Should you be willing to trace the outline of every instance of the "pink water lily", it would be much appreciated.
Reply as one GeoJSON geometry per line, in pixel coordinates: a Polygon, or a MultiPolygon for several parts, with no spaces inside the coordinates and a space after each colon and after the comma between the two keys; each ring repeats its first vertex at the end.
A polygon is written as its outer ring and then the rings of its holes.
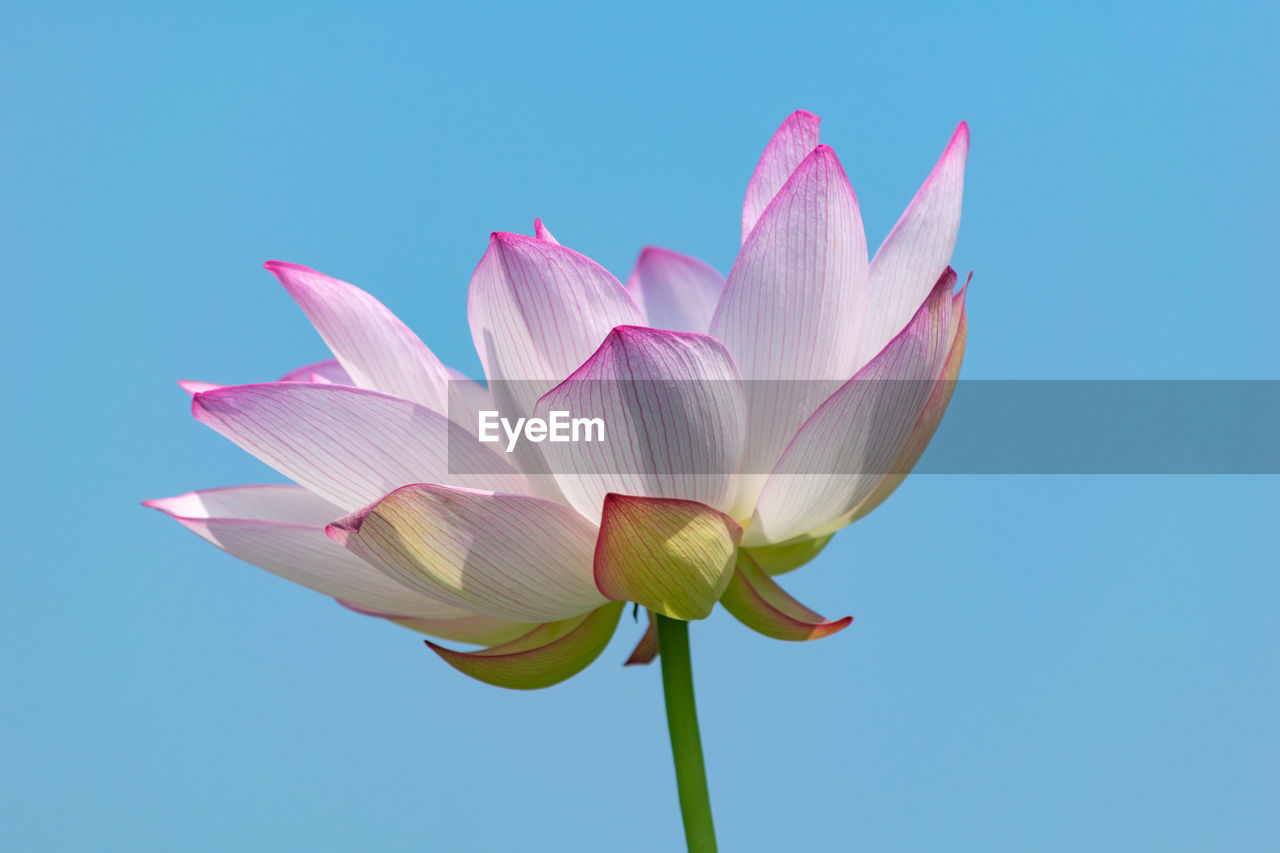
{"type": "MultiPolygon", "coordinates": [[[[429,644],[450,665],[481,680],[512,688],[546,687],[580,671],[605,648],[628,601],[648,609],[653,619],[698,620],[720,603],[749,628],[783,640],[813,639],[843,629],[791,598],[774,578],[816,556],[833,533],[879,506],[912,468],[943,415],[965,349],[964,295],[949,264],[960,218],[968,129],[961,123],[933,170],[874,257],[869,259],[857,200],[834,151],[818,142],[818,117],[799,111],[786,119],[765,150],[745,192],[741,249],[726,280],[706,263],[666,249],[645,248],[625,285],[594,261],[560,244],[539,221],[533,237],[495,232],[471,279],[468,317],[487,383],[471,382],[447,366],[381,303],[355,287],[293,263],[266,264],[312,321],[334,356],[268,383],[233,386],[187,383],[195,416],[297,484],[218,488],[147,502],[230,554],[331,597],[350,608],[445,640],[487,646],[469,653],[429,644]],[[536,414],[576,406],[604,412],[613,434],[627,438],[598,445],[526,444],[511,453],[476,440],[477,412],[496,408],[536,414]]],[[[651,627],[629,662],[646,662],[662,650],[651,627]]]]}

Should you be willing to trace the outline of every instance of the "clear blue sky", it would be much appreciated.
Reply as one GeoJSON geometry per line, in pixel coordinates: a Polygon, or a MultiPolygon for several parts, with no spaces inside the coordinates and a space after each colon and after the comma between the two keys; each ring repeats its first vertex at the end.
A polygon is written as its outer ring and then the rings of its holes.
{"type": "MultiPolygon", "coordinates": [[[[223,555],[137,501],[196,488],[275,479],[266,468],[190,418],[176,378],[256,382],[325,355],[320,339],[260,263],[273,257],[307,264],[367,287],[403,316],[448,363],[476,367],[464,314],[467,282],[492,230],[528,230],[541,215],[559,238],[622,275],[647,242],[697,254],[726,271],[738,244],[740,199],[756,159],[776,124],[796,107],[818,112],[856,187],[873,246],[886,234],[961,118],[971,122],[973,146],[956,267],[970,270],[968,378],[1280,378],[1275,265],[1280,117],[1275,3],[638,4],[217,4],[201,12],[169,4],[10,4],[0,40],[0,243],[5,309],[5,594],[0,604],[0,830],[13,851],[677,850],[680,833],[657,671],[619,667],[639,631],[626,623],[598,665],[562,687],[526,695],[486,688],[447,669],[411,633],[365,618],[223,555]]],[[[1280,477],[917,477],[794,578],[796,595],[829,615],[857,617],[837,638],[799,646],[763,640],[720,612],[693,630],[697,682],[718,825],[726,852],[823,849],[877,851],[1259,851],[1280,849],[1280,548],[1275,537],[1280,477]]]]}

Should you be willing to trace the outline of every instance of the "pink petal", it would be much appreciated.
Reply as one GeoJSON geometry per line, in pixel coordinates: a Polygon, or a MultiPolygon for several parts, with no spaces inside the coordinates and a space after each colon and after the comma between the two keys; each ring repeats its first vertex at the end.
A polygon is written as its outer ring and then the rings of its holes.
{"type": "Polygon", "coordinates": [[[346,370],[337,359],[331,358],[308,364],[290,371],[278,380],[282,382],[305,382],[322,381],[346,385],[356,385],[346,370]]]}
{"type": "Polygon", "coordinates": [[[270,260],[264,266],[275,275],[298,303],[356,385],[409,399],[443,412],[446,406],[446,376],[444,367],[416,335],[377,300],[359,288],[299,265],[270,260]]]}
{"type": "Polygon", "coordinates": [[[220,388],[224,386],[218,384],[206,382],[189,380],[179,380],[177,383],[181,389],[192,395],[220,388]]]}
{"type": "Polygon", "coordinates": [[[749,512],[764,478],[760,473],[769,471],[799,426],[835,388],[853,374],[857,348],[856,337],[866,300],[867,266],[865,243],[857,201],[836,156],[829,147],[820,145],[801,163],[766,210],[737,257],[711,325],[711,335],[724,342],[747,382],[749,421],[743,471],[747,473],[733,515],[749,512]]]}
{"type": "Polygon", "coordinates": [[[747,551],[741,549],[733,577],[721,598],[721,603],[744,625],[770,638],[789,641],[802,641],[822,638],[841,631],[852,622],[852,616],[833,621],[828,620],[806,607],[788,594],[757,564],[747,551]]]}
{"type": "Polygon", "coordinates": [[[362,389],[334,384],[273,383],[227,387],[194,396],[193,415],[282,473],[344,510],[361,507],[404,484],[422,482],[437,482],[520,491],[528,489],[523,479],[501,456],[474,441],[467,432],[438,412],[405,399],[362,389]],[[465,474],[450,474],[450,467],[465,474]]]}
{"type": "Polygon", "coordinates": [[[906,444],[888,473],[856,507],[834,522],[825,527],[829,530],[837,530],[864,517],[886,500],[905,479],[923,453],[941,421],[951,398],[962,365],[965,347],[967,327],[965,315],[964,298],[966,286],[953,297],[951,313],[951,331],[947,357],[939,373],[938,380],[906,444]]]}
{"type": "Polygon", "coordinates": [[[724,278],[713,268],[700,260],[669,250],[657,247],[646,247],[639,257],[627,284],[627,289],[645,316],[650,327],[667,330],[705,333],[708,329],[725,282],[724,278]]]}
{"type": "Polygon", "coordinates": [[[468,611],[437,601],[398,583],[332,541],[325,534],[324,525],[342,513],[338,508],[298,486],[265,485],[206,490],[145,502],[233,556],[323,594],[343,599],[362,609],[405,617],[433,620],[456,619],[468,616],[468,611]]]}
{"type": "Polygon", "coordinates": [[[730,580],[742,528],[730,517],[698,502],[611,494],[606,498],[595,558],[595,581],[601,592],[611,600],[635,602],[655,612],[686,621],[707,618],[730,580]]]}
{"type": "Polygon", "coordinates": [[[872,260],[870,270],[870,299],[860,344],[859,361],[867,361],[877,353],[905,326],[950,262],[960,223],[965,168],[969,146],[969,129],[962,121],[934,168],[872,260]]]}
{"type": "Polygon", "coordinates": [[[742,240],[744,244],[765,209],[796,168],[818,146],[820,118],[801,109],[791,114],[777,130],[760,158],[747,189],[744,201],[742,223],[742,240]]]}
{"type": "Polygon", "coordinates": [[[660,652],[657,632],[656,619],[651,611],[646,611],[648,620],[646,629],[628,659],[624,662],[624,666],[647,665],[657,658],[660,652]]]}
{"type": "Polygon", "coordinates": [[[951,339],[950,314],[955,273],[948,269],[907,327],[873,360],[825,401],[794,437],[762,490],[744,542],[750,546],[784,542],[800,535],[815,537],[830,532],[825,527],[856,507],[879,483],[905,447],[938,379],[951,339]]]}
{"type": "Polygon", "coordinates": [[[705,335],[664,331],[623,325],[612,331],[601,346],[573,375],[540,399],[534,412],[548,421],[552,412],[568,412],[572,417],[599,418],[604,425],[604,441],[543,442],[543,454],[567,501],[589,519],[598,520],[606,493],[688,499],[726,510],[732,497],[743,442],[746,417],[744,392],[734,363],[721,343],[705,335]]]}
{"type": "Polygon", "coordinates": [[[473,491],[420,483],[400,488],[364,509],[330,525],[328,534],[353,552],[404,585],[458,607],[513,621],[541,622],[578,616],[605,603],[593,582],[592,565],[597,528],[564,504],[533,497],[473,491]]]}
{"type": "Polygon", "coordinates": [[[461,672],[485,683],[511,689],[539,689],[559,683],[585,669],[604,650],[613,634],[623,608],[620,604],[611,603],[576,618],[539,626],[524,635],[504,644],[472,653],[456,652],[428,642],[428,646],[448,664],[461,672]]]}
{"type": "Polygon", "coordinates": [[[540,218],[535,218],[535,238],[541,240],[557,245],[559,245],[559,243],[540,218]]]}
{"type": "MultiPolygon", "coordinates": [[[[641,314],[619,282],[600,265],[578,253],[554,243],[515,234],[495,233],[471,280],[468,311],[473,340],[489,381],[508,379],[542,380],[546,388],[567,376],[591,354],[614,326],[625,324],[642,325],[641,314]]],[[[539,392],[529,391],[521,402],[521,413],[529,411],[539,392]]]]}

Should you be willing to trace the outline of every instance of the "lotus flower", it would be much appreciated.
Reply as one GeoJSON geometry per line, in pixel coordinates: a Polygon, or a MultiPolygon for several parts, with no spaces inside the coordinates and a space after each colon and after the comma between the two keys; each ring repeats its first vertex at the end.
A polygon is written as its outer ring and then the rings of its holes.
{"type": "Polygon", "coordinates": [[[347,607],[446,640],[488,647],[467,653],[428,643],[449,665],[476,678],[511,688],[545,687],[578,672],[602,652],[629,601],[649,610],[651,624],[629,662],[646,662],[659,652],[652,619],[704,619],[718,601],[749,628],[783,640],[829,636],[850,622],[826,620],[788,595],[774,578],[817,555],[832,535],[885,501],[915,463],[943,415],[965,348],[964,294],[949,263],[959,224],[969,130],[961,123],[922,187],[870,263],[857,201],[835,152],[818,142],[818,117],[797,111],[773,135],[748,185],[742,216],[742,246],[727,279],[702,261],[665,249],[645,248],[625,286],[598,263],[560,244],[539,220],[533,237],[495,232],[471,279],[468,319],[488,384],[474,383],[448,367],[384,306],[358,288],[296,264],[266,263],[307,315],[335,356],[269,383],[231,386],[189,383],[195,417],[297,483],[216,489],[146,502],[237,558],[335,598],[347,607]],[[492,409],[537,414],[584,407],[604,414],[612,440],[597,444],[524,443],[513,451],[477,440],[477,413],[492,409]]]}

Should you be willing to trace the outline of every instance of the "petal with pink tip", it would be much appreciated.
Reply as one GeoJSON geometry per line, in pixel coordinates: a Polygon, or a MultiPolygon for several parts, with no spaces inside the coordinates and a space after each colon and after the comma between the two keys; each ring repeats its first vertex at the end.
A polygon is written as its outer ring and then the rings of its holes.
{"type": "MultiPolygon", "coordinates": [[[[641,314],[621,284],[603,267],[581,254],[551,242],[515,234],[495,233],[471,280],[468,313],[473,339],[489,381],[508,379],[541,380],[549,386],[567,376],[591,354],[614,326],[625,324],[642,325],[641,314]]],[[[530,393],[517,403],[521,414],[530,410],[538,393],[530,393]]]]}
{"type": "Polygon", "coordinates": [[[303,310],[356,385],[406,398],[441,412],[445,411],[447,378],[443,365],[412,331],[384,306],[363,290],[300,265],[270,260],[264,266],[276,276],[303,310]]]}
{"type": "Polygon", "coordinates": [[[961,122],[934,168],[872,260],[870,267],[870,297],[860,344],[859,365],[874,356],[905,326],[950,262],[960,223],[965,169],[969,146],[968,124],[961,122]]]}
{"type": "Polygon", "coordinates": [[[427,641],[427,645],[448,664],[460,672],[488,684],[513,689],[539,689],[562,682],[586,668],[606,647],[616,628],[622,609],[620,603],[609,603],[579,617],[539,626],[521,637],[504,644],[472,653],[456,652],[427,641]]]}
{"type": "Polygon", "coordinates": [[[732,514],[739,518],[749,513],[768,473],[800,425],[841,384],[854,374],[858,330],[867,292],[867,264],[865,240],[857,202],[839,161],[829,147],[820,145],[801,163],[766,210],[735,261],[711,325],[711,335],[724,342],[747,383],[749,418],[742,471],[746,472],[732,514]]]}
{"type": "Polygon", "coordinates": [[[886,476],[877,485],[874,490],[851,511],[825,528],[833,532],[864,517],[886,500],[906,478],[921,456],[932,438],[944,415],[952,395],[963,361],[967,329],[964,307],[964,288],[953,298],[951,340],[946,361],[941,369],[939,378],[904,448],[886,476]]]}
{"type": "Polygon", "coordinates": [[[535,238],[541,240],[557,245],[559,245],[558,241],[546,226],[540,218],[535,218],[535,238]]]}
{"type": "Polygon", "coordinates": [[[725,282],[724,277],[708,264],[695,258],[666,249],[649,246],[642,251],[627,282],[627,289],[645,316],[650,327],[667,330],[705,333],[708,329],[725,282]]]}
{"type": "Polygon", "coordinates": [[[542,622],[578,616],[601,605],[605,600],[593,584],[592,561],[597,529],[566,505],[539,498],[465,490],[430,484],[414,484],[395,490],[365,509],[332,523],[328,535],[392,578],[431,597],[466,609],[513,621],[542,622]]]}
{"type": "Polygon", "coordinates": [[[278,381],[285,382],[304,382],[323,381],[337,384],[350,385],[357,385],[337,359],[331,358],[301,366],[293,370],[281,377],[278,381]]]}
{"type": "Polygon", "coordinates": [[[603,428],[589,437],[604,440],[544,442],[542,451],[567,501],[589,519],[599,519],[604,498],[608,492],[692,500],[721,509],[728,509],[744,437],[746,414],[744,392],[734,363],[721,343],[705,335],[622,326],[611,331],[601,346],[574,374],[540,399],[534,413],[550,422],[552,412],[567,412],[576,418],[599,418],[603,428]]]}
{"type": "Polygon", "coordinates": [[[933,389],[949,348],[951,333],[950,313],[955,272],[948,269],[910,323],[881,353],[822,404],[791,441],[761,493],[744,541],[750,546],[784,542],[801,535],[816,536],[829,531],[824,528],[857,506],[875,487],[904,449],[933,389]]]}
{"type": "Polygon", "coordinates": [[[746,551],[739,551],[736,569],[720,601],[726,609],[744,625],[770,638],[789,641],[804,641],[822,638],[841,631],[852,622],[852,616],[830,621],[806,607],[788,594],[758,565],[746,551]]]}
{"type": "Polygon", "coordinates": [[[284,485],[261,485],[199,491],[168,498],[146,501],[144,505],[165,513],[201,537],[235,557],[295,583],[343,600],[362,610],[424,620],[450,620],[467,617],[470,612],[432,599],[396,582],[326,537],[323,525],[342,513],[338,508],[301,487],[284,485]]]}
{"type": "Polygon", "coordinates": [[[523,478],[501,457],[442,414],[405,399],[344,385],[309,383],[272,383],[256,385],[232,386],[195,395],[193,415],[285,475],[345,510],[358,508],[407,483],[438,482],[522,492],[528,487],[523,478]]]}
{"type": "Polygon", "coordinates": [[[710,507],[693,501],[609,494],[605,499],[603,518],[595,553],[595,581],[602,594],[615,601],[632,601],[668,617],[689,621],[708,617],[730,580],[742,529],[733,519],[710,507]]]}
{"type": "Polygon", "coordinates": [[[742,226],[742,240],[744,244],[763,212],[796,168],[818,146],[820,118],[806,111],[800,110],[791,114],[776,131],[759,160],[747,189],[743,207],[742,226]]]}

